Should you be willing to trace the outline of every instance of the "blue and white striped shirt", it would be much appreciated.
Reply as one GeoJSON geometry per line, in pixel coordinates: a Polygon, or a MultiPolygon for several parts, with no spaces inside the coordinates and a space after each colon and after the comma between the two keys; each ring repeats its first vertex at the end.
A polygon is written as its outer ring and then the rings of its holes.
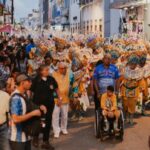
{"type": "MultiPolygon", "coordinates": [[[[19,116],[24,115],[25,115],[27,110],[26,109],[26,104],[24,99],[22,99],[24,98],[18,95],[15,95],[13,94],[18,93],[19,95],[19,91],[17,90],[11,95],[14,95],[12,98],[11,97],[10,108],[10,112],[12,116],[14,114],[19,116]]],[[[21,123],[15,124],[13,120],[11,118],[11,123],[9,133],[10,131],[10,137],[9,135],[10,141],[17,142],[25,142],[29,140],[30,140],[22,130],[22,125],[21,123]]]]}

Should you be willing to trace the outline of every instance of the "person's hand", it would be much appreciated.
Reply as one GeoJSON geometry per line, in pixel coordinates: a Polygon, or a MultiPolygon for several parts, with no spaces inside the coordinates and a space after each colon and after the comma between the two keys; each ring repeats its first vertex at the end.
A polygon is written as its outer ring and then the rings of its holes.
{"type": "Polygon", "coordinates": [[[40,109],[45,115],[47,112],[47,108],[43,105],[42,106],[41,104],[40,109]]]}
{"type": "Polygon", "coordinates": [[[58,100],[57,105],[59,107],[61,107],[62,103],[60,100],[58,100]]]}
{"type": "Polygon", "coordinates": [[[61,107],[62,103],[62,98],[59,98],[57,102],[57,106],[60,107],[61,107]]]}
{"type": "Polygon", "coordinates": [[[32,111],[31,114],[33,117],[40,117],[42,115],[40,110],[37,109],[37,110],[32,111]]]}

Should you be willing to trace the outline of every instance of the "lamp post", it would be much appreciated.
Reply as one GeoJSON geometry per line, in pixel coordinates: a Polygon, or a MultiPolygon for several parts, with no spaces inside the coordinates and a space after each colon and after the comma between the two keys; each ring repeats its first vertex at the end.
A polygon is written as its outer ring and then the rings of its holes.
{"type": "Polygon", "coordinates": [[[14,0],[10,1],[12,2],[11,5],[11,24],[14,24],[14,0]]]}

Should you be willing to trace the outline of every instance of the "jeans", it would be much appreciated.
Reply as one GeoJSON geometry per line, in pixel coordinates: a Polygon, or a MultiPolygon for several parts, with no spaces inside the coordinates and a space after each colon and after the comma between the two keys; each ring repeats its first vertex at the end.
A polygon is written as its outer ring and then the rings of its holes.
{"type": "Polygon", "coordinates": [[[23,142],[16,142],[10,141],[10,144],[11,150],[31,150],[31,141],[23,142]]]}
{"type": "Polygon", "coordinates": [[[5,125],[0,126],[0,150],[10,150],[8,139],[8,131],[7,124],[3,124],[5,125]]]}

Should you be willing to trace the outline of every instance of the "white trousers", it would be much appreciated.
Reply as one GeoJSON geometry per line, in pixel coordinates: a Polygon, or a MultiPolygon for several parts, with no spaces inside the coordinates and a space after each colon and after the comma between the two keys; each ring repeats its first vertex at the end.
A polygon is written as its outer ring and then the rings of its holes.
{"type": "Polygon", "coordinates": [[[60,107],[59,107],[56,105],[55,105],[53,113],[52,122],[52,123],[54,134],[58,134],[62,131],[66,131],[67,130],[68,116],[68,112],[69,104],[64,104],[60,107]]]}

